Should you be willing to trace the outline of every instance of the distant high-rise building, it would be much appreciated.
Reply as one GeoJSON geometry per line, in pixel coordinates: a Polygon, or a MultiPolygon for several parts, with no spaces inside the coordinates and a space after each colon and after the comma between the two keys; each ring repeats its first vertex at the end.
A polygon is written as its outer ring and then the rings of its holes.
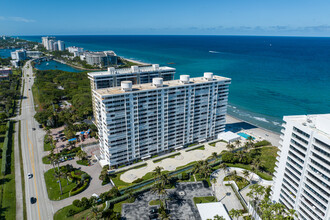
{"type": "Polygon", "coordinates": [[[57,44],[58,42],[58,50],[60,51],[64,51],[65,49],[65,43],[62,41],[58,40],[57,44]]]}
{"type": "Polygon", "coordinates": [[[69,52],[74,54],[74,57],[78,56],[83,55],[84,51],[84,49],[79,47],[71,46],[72,47],[68,47],[67,49],[69,52]]]}
{"type": "Polygon", "coordinates": [[[93,92],[93,101],[95,105],[95,112],[100,144],[100,149],[102,162],[111,166],[129,163],[135,160],[147,158],[160,153],[178,149],[199,141],[204,141],[217,138],[218,134],[224,131],[225,127],[225,115],[227,110],[228,92],[228,87],[231,81],[229,78],[215,76],[211,73],[205,73],[203,77],[199,77],[190,79],[188,75],[181,75],[179,80],[174,80],[163,82],[163,78],[153,78],[151,83],[132,85],[132,81],[121,81],[121,87],[117,87],[95,90],[93,92]]]}
{"type": "Polygon", "coordinates": [[[57,41],[56,40],[53,44],[53,51],[58,51],[59,50],[59,46],[57,41]]]}
{"type": "Polygon", "coordinates": [[[272,200],[284,204],[287,208],[296,210],[299,219],[318,220],[329,220],[330,218],[330,125],[330,114],[322,114],[320,115],[312,115],[286,116],[283,118],[284,122],[282,132],[276,167],[274,183],[272,190],[272,200]]]}
{"type": "Polygon", "coordinates": [[[42,43],[44,47],[48,50],[51,50],[52,46],[53,48],[53,43],[50,44],[49,41],[51,40],[55,41],[56,38],[54,37],[50,37],[46,36],[48,37],[42,37],[42,43]]]}
{"type": "Polygon", "coordinates": [[[95,65],[103,67],[105,67],[113,65],[117,65],[117,55],[112,51],[105,51],[101,52],[86,52],[85,55],[86,62],[90,65],[95,65]]]}
{"type": "Polygon", "coordinates": [[[54,42],[56,41],[52,40],[48,40],[48,50],[50,51],[54,51],[54,42]]]}

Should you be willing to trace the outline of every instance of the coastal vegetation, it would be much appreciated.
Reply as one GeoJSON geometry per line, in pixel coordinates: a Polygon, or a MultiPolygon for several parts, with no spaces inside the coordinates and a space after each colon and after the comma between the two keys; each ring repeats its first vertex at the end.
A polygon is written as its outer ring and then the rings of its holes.
{"type": "Polygon", "coordinates": [[[90,85],[86,73],[78,73],[55,70],[37,70],[36,74],[36,78],[32,89],[37,106],[37,112],[35,117],[38,122],[43,125],[51,128],[60,126],[67,123],[75,123],[76,121],[83,120],[92,115],[92,107],[90,85]],[[64,101],[68,102],[72,105],[66,108],[61,105],[64,101]]]}
{"type": "Polygon", "coordinates": [[[86,189],[88,186],[90,179],[89,175],[84,172],[73,167],[69,165],[65,165],[67,166],[55,167],[47,171],[44,175],[49,199],[52,200],[61,200],[70,196],[76,195],[86,189]]]}
{"type": "Polygon", "coordinates": [[[16,208],[15,185],[15,166],[14,159],[15,161],[14,154],[14,135],[13,135],[15,124],[13,124],[9,120],[4,127],[2,126],[0,133],[0,171],[1,169],[0,178],[0,208],[1,210],[0,215],[0,219],[8,219],[12,220],[16,219],[16,208]],[[3,129],[3,128],[5,128],[5,133],[3,129]]]}

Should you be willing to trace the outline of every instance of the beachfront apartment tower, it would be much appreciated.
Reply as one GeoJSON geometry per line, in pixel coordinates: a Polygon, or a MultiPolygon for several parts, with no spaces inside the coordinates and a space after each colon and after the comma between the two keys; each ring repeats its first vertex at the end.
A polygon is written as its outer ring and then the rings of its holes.
{"type": "Polygon", "coordinates": [[[58,50],[60,51],[64,51],[65,49],[65,45],[64,41],[58,40],[57,42],[58,46],[58,50]]]}
{"type": "Polygon", "coordinates": [[[190,79],[189,75],[181,75],[179,80],[174,80],[163,82],[163,78],[153,78],[151,83],[132,85],[132,81],[121,81],[121,87],[98,89],[93,91],[93,100],[95,103],[95,113],[99,135],[101,158],[101,163],[113,166],[129,163],[138,159],[144,159],[156,154],[163,153],[182,148],[192,143],[214,139],[225,129],[225,115],[227,110],[228,90],[231,79],[219,76],[215,76],[211,73],[205,73],[203,77],[199,77],[190,79]]]}
{"type": "Polygon", "coordinates": [[[53,44],[53,43],[50,44],[49,41],[52,40],[54,42],[56,38],[54,37],[50,37],[46,36],[48,37],[42,37],[42,42],[43,46],[48,50],[52,50],[51,49],[52,46],[49,46],[53,44]]]}
{"type": "Polygon", "coordinates": [[[272,193],[272,200],[284,204],[287,208],[296,210],[299,219],[306,220],[329,220],[330,218],[330,125],[330,114],[323,114],[319,115],[284,116],[284,122],[282,132],[276,167],[274,183],[272,193]]]}
{"type": "MultiPolygon", "coordinates": [[[[107,71],[96,72],[92,72],[88,73],[88,78],[90,79],[91,87],[92,91],[99,89],[115,87],[120,86],[122,81],[130,81],[134,84],[151,83],[153,78],[160,77],[165,81],[174,80],[174,77],[176,70],[175,68],[167,67],[161,67],[157,64],[153,64],[149,66],[138,67],[140,66],[133,66],[130,68],[120,68],[116,69],[113,67],[109,67],[107,71]]],[[[97,117],[95,117],[95,105],[93,101],[93,106],[94,118],[97,123],[97,117]]]]}

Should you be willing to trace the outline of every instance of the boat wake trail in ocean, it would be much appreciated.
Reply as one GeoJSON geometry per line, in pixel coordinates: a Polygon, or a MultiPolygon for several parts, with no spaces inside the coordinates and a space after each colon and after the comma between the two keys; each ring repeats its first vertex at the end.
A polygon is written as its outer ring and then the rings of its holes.
{"type": "Polygon", "coordinates": [[[222,52],[214,51],[209,51],[209,53],[214,53],[217,54],[222,52]]]}

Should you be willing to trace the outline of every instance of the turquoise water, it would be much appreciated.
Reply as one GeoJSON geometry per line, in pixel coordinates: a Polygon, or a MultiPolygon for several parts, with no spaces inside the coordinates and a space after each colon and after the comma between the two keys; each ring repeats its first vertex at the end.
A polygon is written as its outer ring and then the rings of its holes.
{"type": "MultiPolygon", "coordinates": [[[[193,77],[202,76],[203,72],[210,71],[216,74],[232,78],[232,83],[230,87],[228,112],[234,116],[274,131],[279,131],[283,115],[315,114],[330,113],[330,52],[330,38],[279,37],[216,36],[57,36],[58,39],[65,41],[67,46],[75,45],[90,50],[114,50],[118,55],[146,62],[172,66],[177,69],[176,79],[181,74],[189,74],[193,77]]],[[[40,36],[24,37],[22,38],[41,42],[40,36]]]]}
{"type": "Polygon", "coordinates": [[[16,50],[18,49],[0,49],[0,57],[5,58],[11,57],[11,52],[16,50]]]}
{"type": "Polygon", "coordinates": [[[256,139],[254,137],[242,132],[240,132],[236,134],[238,134],[238,135],[246,139],[249,139],[247,138],[252,137],[252,140],[256,139]]]}
{"type": "Polygon", "coordinates": [[[40,64],[36,64],[35,67],[40,70],[59,70],[71,72],[82,72],[82,70],[76,69],[72,67],[52,60],[48,61],[42,62],[40,64]],[[48,66],[47,64],[48,62],[48,66]]]}

